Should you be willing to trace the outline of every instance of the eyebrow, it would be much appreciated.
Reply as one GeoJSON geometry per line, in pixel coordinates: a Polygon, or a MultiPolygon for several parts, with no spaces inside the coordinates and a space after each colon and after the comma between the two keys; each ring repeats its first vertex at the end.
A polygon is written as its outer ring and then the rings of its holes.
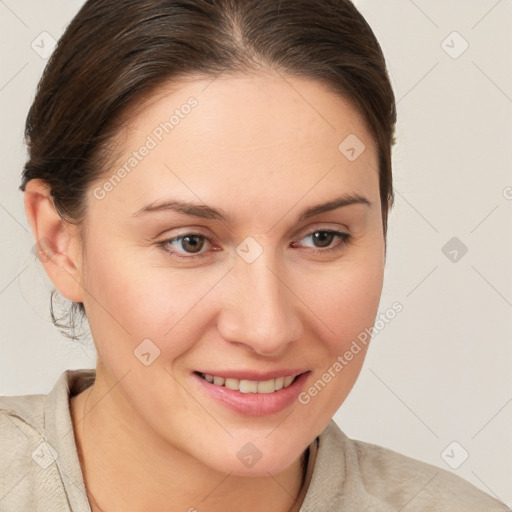
{"type": "MultiPolygon", "coordinates": [[[[210,219],[219,220],[223,222],[232,223],[232,218],[221,210],[205,205],[200,205],[184,201],[176,200],[164,200],[162,201],[156,201],[144,207],[132,214],[132,217],[140,216],[148,213],[166,211],[173,211],[187,215],[205,219],[210,219]]],[[[312,206],[302,211],[298,218],[299,222],[314,216],[343,207],[356,204],[361,204],[371,208],[372,204],[366,197],[356,194],[345,194],[328,202],[312,206]]]]}

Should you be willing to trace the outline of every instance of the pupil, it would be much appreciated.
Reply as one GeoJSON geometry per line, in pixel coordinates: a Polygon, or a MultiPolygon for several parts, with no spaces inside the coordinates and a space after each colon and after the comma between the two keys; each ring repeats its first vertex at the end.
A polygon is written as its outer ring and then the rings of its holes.
{"type": "Polygon", "coordinates": [[[320,242],[320,245],[317,245],[317,247],[324,247],[329,246],[332,241],[332,239],[334,235],[335,234],[323,231],[319,231],[321,232],[316,232],[314,235],[315,242],[320,242]]]}
{"type": "Polygon", "coordinates": [[[201,250],[203,243],[197,241],[202,237],[200,237],[195,235],[187,236],[183,237],[182,241],[182,245],[184,249],[188,252],[197,252],[201,250]]]}

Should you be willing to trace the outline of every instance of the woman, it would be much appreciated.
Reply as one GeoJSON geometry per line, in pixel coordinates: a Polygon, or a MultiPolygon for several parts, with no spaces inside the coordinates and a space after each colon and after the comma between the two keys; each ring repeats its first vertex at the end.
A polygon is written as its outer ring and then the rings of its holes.
{"type": "Polygon", "coordinates": [[[22,179],[27,217],[38,244],[39,258],[59,293],[73,302],[73,312],[86,316],[98,354],[96,370],[67,370],[47,396],[2,397],[2,510],[171,511],[218,511],[437,510],[506,510],[505,506],[453,474],[395,452],[346,437],[331,419],[355,384],[368,347],[362,336],[374,323],[382,289],[388,212],[393,202],[391,156],[396,118],[395,102],[381,50],[369,26],[349,1],[320,0],[143,0],[88,0],[68,27],[49,62],[26,122],[29,157],[22,179]]]}

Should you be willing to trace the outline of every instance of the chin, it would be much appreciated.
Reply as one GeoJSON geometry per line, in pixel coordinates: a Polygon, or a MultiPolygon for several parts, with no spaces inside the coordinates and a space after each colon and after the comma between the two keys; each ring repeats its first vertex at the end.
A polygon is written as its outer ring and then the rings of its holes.
{"type": "Polygon", "coordinates": [[[228,473],[239,476],[258,477],[266,477],[280,474],[296,462],[303,454],[307,446],[302,449],[302,443],[297,440],[294,444],[288,435],[287,442],[276,437],[273,443],[263,439],[253,441],[235,441],[221,453],[213,453],[205,463],[217,471],[228,473]]]}

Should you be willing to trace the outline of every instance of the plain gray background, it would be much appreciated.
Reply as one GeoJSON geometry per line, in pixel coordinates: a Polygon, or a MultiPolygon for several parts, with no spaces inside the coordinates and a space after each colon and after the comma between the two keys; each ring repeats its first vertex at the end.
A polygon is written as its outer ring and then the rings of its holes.
{"type": "MultiPolygon", "coordinates": [[[[397,300],[405,309],[374,336],[363,370],[351,394],[334,418],[348,436],[381,445],[454,472],[512,507],[512,384],[510,374],[512,351],[512,82],[512,0],[358,0],[356,4],[373,28],[385,54],[398,105],[397,143],[393,155],[396,202],[389,219],[388,254],[384,287],[379,311],[384,312],[397,300]]],[[[3,245],[0,278],[0,394],[47,393],[64,369],[95,367],[95,354],[91,339],[83,346],[65,340],[52,325],[49,316],[49,295],[52,285],[31,250],[34,243],[24,212],[22,194],[17,188],[26,153],[23,143],[24,120],[46,61],[45,53],[83,3],[77,0],[0,0],[1,56],[0,87],[2,158],[2,186],[0,190],[0,232],[3,245]]]]}

